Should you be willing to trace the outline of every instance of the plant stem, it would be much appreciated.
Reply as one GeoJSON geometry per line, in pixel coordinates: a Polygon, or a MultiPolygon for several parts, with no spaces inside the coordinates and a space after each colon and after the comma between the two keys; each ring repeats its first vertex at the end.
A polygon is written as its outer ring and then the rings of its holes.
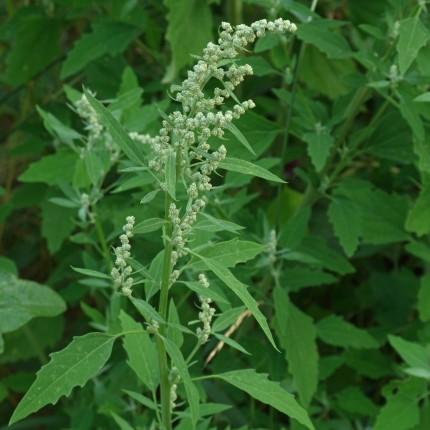
{"type": "MultiPolygon", "coordinates": [[[[169,217],[169,208],[172,201],[170,196],[166,191],[165,196],[165,218],[166,224],[164,242],[164,256],[160,295],[159,306],[159,313],[165,322],[167,319],[168,298],[171,270],[172,245],[170,241],[170,237],[172,232],[172,226],[169,217]]],[[[160,392],[163,430],[172,430],[171,418],[170,397],[170,387],[167,360],[167,355],[162,338],[158,335],[157,341],[160,375],[160,392]]],[[[160,334],[164,335],[165,329],[164,324],[160,328],[160,334]]]]}

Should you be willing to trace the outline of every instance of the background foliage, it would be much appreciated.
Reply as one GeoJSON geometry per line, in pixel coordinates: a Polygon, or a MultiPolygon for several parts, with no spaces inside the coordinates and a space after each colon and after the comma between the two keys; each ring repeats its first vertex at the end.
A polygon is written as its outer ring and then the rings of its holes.
{"type": "MultiPolygon", "coordinates": [[[[291,0],[147,0],[73,0],[17,1],[1,2],[0,51],[1,73],[0,228],[0,428],[6,428],[12,412],[50,352],[65,348],[77,334],[106,329],[118,303],[110,303],[105,289],[111,284],[98,273],[109,271],[111,249],[127,214],[153,223],[142,224],[136,242],[136,259],[156,276],[159,228],[156,221],[163,204],[150,190],[147,176],[133,177],[102,155],[81,147],[81,138],[86,132],[71,105],[79,98],[83,83],[109,104],[109,109],[130,132],[155,133],[172,103],[166,95],[207,42],[215,37],[220,21],[239,23],[280,16],[296,21],[299,28],[294,38],[267,36],[258,42],[248,60],[256,74],[239,89],[241,99],[254,98],[258,107],[236,123],[240,132],[227,136],[228,152],[274,172],[289,183],[280,185],[230,171],[222,181],[208,217],[200,220],[199,244],[220,237],[225,241],[205,257],[221,256],[219,263],[232,269],[237,277],[247,283],[268,320],[280,352],[272,349],[252,318],[245,318],[233,336],[233,348],[225,348],[206,366],[196,364],[207,375],[251,367],[295,394],[318,430],[428,430],[430,426],[429,382],[430,378],[430,198],[430,149],[427,135],[430,116],[430,34],[426,1],[402,0],[295,1],[291,0]],[[274,229],[278,235],[277,253],[270,252],[274,229]],[[239,143],[245,139],[254,148],[254,156],[239,143]],[[82,193],[89,195],[89,205],[82,201],[82,193]],[[240,229],[243,240],[234,239],[240,229]]],[[[103,354],[96,364],[104,369],[83,388],[10,428],[107,429],[149,428],[148,402],[134,393],[142,390],[135,373],[144,372],[117,345],[103,344],[104,339],[87,337],[86,342],[99,342],[114,354],[106,368],[103,354]]],[[[285,417],[274,404],[250,392],[258,400],[210,378],[205,382],[207,417],[198,428],[265,429],[302,429],[297,421],[285,417]]],[[[219,282],[214,297],[221,313],[213,328],[221,336],[245,309],[219,282]]],[[[173,294],[184,321],[196,319],[195,299],[182,289],[173,294]]],[[[276,394],[277,390],[266,380],[248,371],[232,384],[238,387],[247,380],[276,394]]],[[[205,358],[219,341],[215,337],[202,352],[205,358]]],[[[123,313],[121,327],[137,324],[123,313]]],[[[168,336],[183,344],[181,331],[168,336]]],[[[187,429],[187,416],[176,427],[187,429]]],[[[178,320],[173,306],[169,319],[178,320]]],[[[151,381],[152,375],[144,373],[141,379],[151,381]]]]}

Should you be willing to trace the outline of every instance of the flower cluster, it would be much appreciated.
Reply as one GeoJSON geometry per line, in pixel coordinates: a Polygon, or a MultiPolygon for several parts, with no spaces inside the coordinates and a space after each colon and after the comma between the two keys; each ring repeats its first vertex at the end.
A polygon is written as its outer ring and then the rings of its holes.
{"type": "Polygon", "coordinates": [[[135,220],[134,216],[128,216],[126,219],[126,223],[123,227],[124,232],[120,237],[121,245],[114,249],[115,257],[115,267],[111,270],[111,275],[114,282],[114,287],[117,289],[121,288],[121,292],[125,295],[130,297],[132,293],[133,278],[130,276],[132,273],[132,267],[127,264],[127,260],[130,256],[131,245],[129,240],[133,235],[133,231],[135,220]]]}
{"type": "Polygon", "coordinates": [[[88,132],[88,141],[92,142],[97,139],[102,135],[103,130],[103,126],[100,122],[97,114],[93,108],[90,104],[85,94],[82,94],[81,98],[75,102],[75,106],[77,114],[85,121],[85,128],[88,132]]]}
{"type": "MultiPolygon", "coordinates": [[[[201,310],[199,313],[199,319],[203,326],[202,328],[197,328],[196,334],[200,344],[203,344],[207,342],[211,333],[211,324],[213,317],[215,313],[215,308],[211,307],[212,300],[209,298],[199,297],[201,304],[201,310]]],[[[204,274],[199,274],[199,282],[203,288],[208,288],[210,286],[209,282],[204,274]]]]}

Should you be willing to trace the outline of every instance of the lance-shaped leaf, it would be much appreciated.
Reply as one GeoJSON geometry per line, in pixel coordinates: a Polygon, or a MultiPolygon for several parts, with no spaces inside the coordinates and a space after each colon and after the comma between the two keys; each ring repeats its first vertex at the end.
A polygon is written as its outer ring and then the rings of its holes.
{"type": "Polygon", "coordinates": [[[78,386],[82,387],[100,371],[110,357],[113,345],[116,337],[102,333],[88,333],[86,335],[74,338],[72,342],[64,349],[58,352],[51,354],[51,359],[48,364],[42,367],[37,374],[36,379],[18,405],[13,414],[9,423],[10,425],[20,420],[37,411],[48,404],[55,404],[63,396],[69,396],[74,388],[78,386]]]}
{"type": "Polygon", "coordinates": [[[291,394],[281,387],[279,383],[269,380],[266,374],[257,373],[254,369],[246,369],[228,372],[218,375],[212,377],[221,379],[230,384],[244,391],[257,400],[265,404],[269,405],[288,416],[296,420],[310,430],[314,430],[314,427],[306,411],[300,405],[291,394]]]}
{"type": "Polygon", "coordinates": [[[22,326],[35,317],[53,317],[65,311],[66,306],[62,298],[54,291],[48,287],[35,282],[19,279],[13,275],[8,273],[0,273],[0,332],[6,333],[17,329],[22,326]]]}
{"type": "Polygon", "coordinates": [[[85,89],[84,92],[90,104],[97,114],[101,123],[108,129],[114,140],[129,159],[141,165],[144,163],[143,156],[139,148],[141,145],[133,141],[121,125],[108,109],[101,103],[93,97],[89,91],[85,89]]]}
{"type": "Polygon", "coordinates": [[[158,385],[159,377],[159,373],[157,357],[155,346],[151,340],[149,334],[143,329],[142,325],[138,323],[131,317],[122,310],[120,316],[121,326],[124,332],[137,332],[135,333],[125,334],[123,338],[123,344],[128,356],[128,364],[134,371],[139,378],[150,390],[155,391],[158,385]]]}
{"type": "Polygon", "coordinates": [[[260,310],[257,303],[248,291],[246,286],[238,280],[228,268],[221,264],[216,260],[212,258],[206,258],[198,254],[191,252],[195,256],[201,259],[205,266],[210,270],[228,287],[232,290],[250,311],[275,349],[277,349],[276,345],[266,319],[262,312],[260,310]]]}

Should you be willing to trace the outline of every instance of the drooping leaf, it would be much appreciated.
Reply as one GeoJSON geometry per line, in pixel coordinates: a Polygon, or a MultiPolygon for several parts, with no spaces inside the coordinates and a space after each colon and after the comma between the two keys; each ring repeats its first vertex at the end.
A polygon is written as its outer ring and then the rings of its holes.
{"type": "Polygon", "coordinates": [[[50,288],[32,281],[20,279],[12,274],[4,272],[0,272],[0,333],[6,333],[16,330],[28,322],[33,318],[38,317],[53,317],[64,312],[66,308],[64,300],[54,291],[50,288]]]}
{"type": "Polygon", "coordinates": [[[47,404],[54,404],[63,396],[69,396],[74,388],[78,386],[82,387],[93,377],[100,371],[110,357],[115,338],[116,337],[101,333],[88,333],[86,335],[74,338],[72,342],[64,349],[58,352],[51,354],[51,358],[50,362],[41,368],[37,374],[36,379],[18,405],[13,414],[9,423],[10,425],[20,420],[37,411],[47,404]]]}
{"type": "Polygon", "coordinates": [[[284,181],[266,169],[251,162],[239,159],[226,157],[227,158],[220,162],[220,168],[231,171],[262,178],[271,181],[275,182],[284,183],[284,181]]]}
{"type": "Polygon", "coordinates": [[[158,361],[156,349],[154,344],[150,338],[149,334],[145,331],[142,325],[138,323],[131,317],[122,310],[119,316],[121,323],[122,330],[125,332],[137,332],[123,335],[123,346],[127,353],[129,366],[131,367],[139,378],[150,390],[155,391],[158,385],[159,377],[158,361]]]}
{"type": "Polygon", "coordinates": [[[207,258],[193,252],[192,254],[200,259],[206,266],[210,270],[228,287],[233,291],[252,314],[275,349],[277,349],[272,335],[266,319],[262,312],[260,310],[257,303],[248,291],[246,286],[238,280],[228,268],[211,258],[207,258]]]}
{"type": "Polygon", "coordinates": [[[366,331],[357,327],[346,321],[341,317],[336,315],[332,315],[319,321],[317,325],[317,329],[318,337],[326,343],[336,346],[358,348],[377,348],[378,344],[374,338],[366,331]]]}
{"type": "Polygon", "coordinates": [[[212,377],[220,379],[234,386],[250,395],[250,396],[263,403],[271,406],[282,413],[296,420],[310,430],[314,430],[314,427],[306,411],[299,404],[292,395],[277,383],[268,379],[266,374],[257,373],[254,369],[246,369],[228,372],[218,375],[212,377]]]}
{"type": "Polygon", "coordinates": [[[276,288],[274,292],[274,296],[276,327],[281,344],[286,352],[286,356],[291,374],[302,404],[308,406],[317,389],[318,377],[318,354],[316,342],[316,330],[312,319],[295,306],[289,299],[285,291],[280,288],[276,288]]]}

